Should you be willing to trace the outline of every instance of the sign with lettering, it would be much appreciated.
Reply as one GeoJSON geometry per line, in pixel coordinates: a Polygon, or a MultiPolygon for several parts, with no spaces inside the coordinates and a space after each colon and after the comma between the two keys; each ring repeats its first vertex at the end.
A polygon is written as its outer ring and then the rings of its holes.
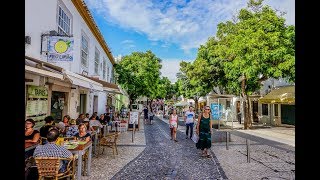
{"type": "Polygon", "coordinates": [[[130,115],[129,124],[135,124],[133,123],[137,124],[138,122],[138,116],[139,112],[130,112],[130,115]]]}
{"type": "Polygon", "coordinates": [[[48,89],[46,87],[42,86],[37,86],[29,85],[28,88],[28,98],[48,98],[48,89]]]}
{"type": "Polygon", "coordinates": [[[50,36],[49,38],[48,45],[48,55],[47,57],[49,61],[73,61],[73,48],[74,42],[73,37],[54,36],[50,36]]]}

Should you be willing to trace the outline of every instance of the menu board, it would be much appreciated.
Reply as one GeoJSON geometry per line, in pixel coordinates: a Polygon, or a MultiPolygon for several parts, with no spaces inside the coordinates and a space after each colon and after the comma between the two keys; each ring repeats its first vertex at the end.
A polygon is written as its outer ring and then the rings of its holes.
{"type": "Polygon", "coordinates": [[[48,91],[46,87],[41,86],[35,86],[29,85],[28,88],[28,93],[26,107],[26,116],[27,118],[31,118],[36,121],[36,125],[41,121],[47,116],[48,108],[48,91]]]}
{"type": "Polygon", "coordinates": [[[135,124],[133,123],[137,124],[138,122],[138,116],[139,112],[130,112],[130,115],[129,124],[135,124]]]}
{"type": "Polygon", "coordinates": [[[135,129],[139,130],[139,112],[129,112],[129,117],[128,126],[128,130],[132,130],[134,126],[132,125],[135,125],[135,129]]]}

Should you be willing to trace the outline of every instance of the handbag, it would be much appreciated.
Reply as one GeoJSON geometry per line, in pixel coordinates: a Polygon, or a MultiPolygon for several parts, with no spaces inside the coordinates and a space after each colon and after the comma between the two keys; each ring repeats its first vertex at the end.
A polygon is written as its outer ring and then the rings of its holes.
{"type": "Polygon", "coordinates": [[[197,143],[199,139],[199,136],[195,133],[194,133],[191,139],[192,139],[194,143],[197,143]]]}

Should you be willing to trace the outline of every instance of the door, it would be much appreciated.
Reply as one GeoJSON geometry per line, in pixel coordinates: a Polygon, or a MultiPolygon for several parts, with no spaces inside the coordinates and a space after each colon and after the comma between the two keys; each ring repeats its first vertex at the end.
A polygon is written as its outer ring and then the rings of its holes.
{"type": "Polygon", "coordinates": [[[60,122],[62,119],[63,110],[64,108],[65,94],[64,92],[52,91],[51,104],[51,116],[54,118],[55,122],[60,122]]]}
{"type": "Polygon", "coordinates": [[[252,101],[252,111],[253,115],[252,113],[253,121],[255,122],[259,122],[258,113],[258,101],[252,101]]]}
{"type": "Polygon", "coordinates": [[[98,96],[94,96],[93,101],[93,113],[98,111],[98,96]]]}
{"type": "Polygon", "coordinates": [[[86,94],[80,94],[80,114],[84,114],[87,113],[86,110],[86,94]]]}
{"type": "Polygon", "coordinates": [[[281,123],[284,124],[295,125],[295,105],[281,105],[281,123]]]}

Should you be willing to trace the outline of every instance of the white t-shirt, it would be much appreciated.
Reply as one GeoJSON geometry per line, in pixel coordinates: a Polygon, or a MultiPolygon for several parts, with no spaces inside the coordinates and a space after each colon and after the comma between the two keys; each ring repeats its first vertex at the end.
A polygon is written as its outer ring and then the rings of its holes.
{"type": "Polygon", "coordinates": [[[186,120],[186,124],[193,123],[194,121],[195,113],[193,112],[187,111],[185,112],[186,120]]]}

